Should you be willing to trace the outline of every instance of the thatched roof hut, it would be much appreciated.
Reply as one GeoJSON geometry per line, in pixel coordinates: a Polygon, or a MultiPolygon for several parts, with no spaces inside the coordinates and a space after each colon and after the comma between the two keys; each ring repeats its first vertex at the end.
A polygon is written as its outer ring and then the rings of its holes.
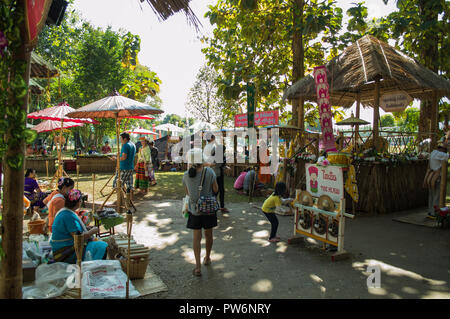
{"type": "Polygon", "coordinates": [[[56,68],[37,54],[34,52],[32,52],[30,61],[31,65],[30,78],[50,78],[58,75],[59,73],[58,69],[56,68]]]}
{"type": "MultiPolygon", "coordinates": [[[[357,93],[360,92],[360,101],[365,105],[374,106],[375,79],[380,78],[380,90],[381,94],[402,90],[406,92],[412,97],[418,99],[430,99],[433,91],[437,93],[438,97],[450,96],[450,82],[441,76],[433,72],[388,44],[379,40],[373,36],[367,35],[345,49],[343,53],[333,59],[326,64],[328,81],[330,88],[331,104],[349,108],[357,98],[357,93]]],[[[316,87],[312,75],[308,75],[295,83],[285,91],[283,98],[290,100],[302,97],[308,101],[316,101],[316,87]]]]}

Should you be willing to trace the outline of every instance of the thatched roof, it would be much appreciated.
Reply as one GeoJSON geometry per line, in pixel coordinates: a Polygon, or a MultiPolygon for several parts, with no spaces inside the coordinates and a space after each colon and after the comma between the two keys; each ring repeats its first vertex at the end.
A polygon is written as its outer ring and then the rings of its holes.
{"type": "MultiPolygon", "coordinates": [[[[406,91],[411,97],[419,99],[431,99],[432,90],[436,90],[439,96],[450,96],[450,82],[432,71],[422,66],[393,47],[372,36],[367,35],[348,47],[339,55],[326,64],[328,83],[330,87],[331,104],[339,106],[350,107],[356,99],[358,91],[361,96],[361,103],[368,105],[373,105],[375,79],[380,76],[380,94],[401,90],[406,91]]],[[[308,75],[295,83],[285,91],[283,98],[291,100],[297,98],[304,97],[306,101],[316,101],[316,86],[312,75],[308,75]]]]}
{"type": "Polygon", "coordinates": [[[59,73],[58,69],[57,69],[52,65],[34,52],[32,52],[31,57],[31,69],[30,78],[45,78],[57,76],[59,73]]]}
{"type": "Polygon", "coordinates": [[[29,88],[30,92],[34,94],[39,95],[43,93],[44,89],[41,85],[31,78],[29,80],[29,88]]]}
{"type": "Polygon", "coordinates": [[[202,25],[199,20],[192,10],[189,5],[190,0],[139,0],[142,2],[146,1],[151,7],[155,13],[160,19],[165,20],[174,14],[180,11],[184,11],[189,23],[191,23],[198,31],[198,27],[202,25]]]}

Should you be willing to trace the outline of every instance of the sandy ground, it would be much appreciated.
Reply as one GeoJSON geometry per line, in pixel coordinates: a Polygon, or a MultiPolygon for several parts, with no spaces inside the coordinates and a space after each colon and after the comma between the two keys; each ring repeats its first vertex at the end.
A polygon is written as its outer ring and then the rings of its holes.
{"type": "MultiPolygon", "coordinates": [[[[202,266],[202,277],[195,277],[191,274],[195,264],[192,248],[192,232],[186,228],[186,220],[181,214],[181,201],[149,201],[137,202],[138,211],[134,217],[133,234],[136,241],[151,247],[151,267],[168,287],[168,291],[149,295],[144,298],[377,298],[450,298],[450,231],[419,226],[392,221],[393,215],[366,217],[358,217],[354,220],[346,219],[345,249],[351,253],[350,259],[333,262],[327,252],[321,249],[321,245],[309,242],[287,245],[287,239],[293,236],[294,216],[277,216],[280,223],[278,233],[282,240],[278,243],[267,243],[270,225],[260,211],[247,203],[229,204],[230,213],[226,215],[219,214],[218,226],[214,231],[214,241],[211,266],[202,266]],[[366,270],[369,264],[378,264],[381,268],[381,288],[367,288],[367,280],[369,274],[366,270]]],[[[121,225],[115,229],[125,233],[126,227],[121,225]]],[[[202,257],[204,254],[204,238],[202,244],[202,257]]]]}

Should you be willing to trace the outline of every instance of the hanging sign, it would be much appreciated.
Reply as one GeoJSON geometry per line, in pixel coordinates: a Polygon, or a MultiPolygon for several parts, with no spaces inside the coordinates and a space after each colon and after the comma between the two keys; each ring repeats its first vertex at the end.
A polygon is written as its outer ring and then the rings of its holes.
{"type": "Polygon", "coordinates": [[[306,174],[306,186],[307,190],[311,195],[315,197],[319,197],[322,195],[328,195],[333,201],[338,202],[344,198],[344,185],[343,168],[338,166],[321,166],[313,164],[305,164],[306,174]]]}
{"type": "MultiPolygon", "coordinates": [[[[279,123],[279,113],[280,112],[277,110],[272,111],[254,112],[254,124],[255,126],[259,126],[278,125],[279,123]]],[[[236,115],[235,116],[235,127],[247,127],[248,123],[247,116],[247,114],[238,114],[236,115]]]]}
{"type": "Polygon", "coordinates": [[[315,67],[313,73],[316,85],[317,103],[319,108],[320,120],[322,132],[322,143],[324,151],[336,151],[335,140],[333,132],[332,116],[329,93],[329,89],[326,72],[326,66],[321,66],[319,67],[315,67]]]}
{"type": "Polygon", "coordinates": [[[413,99],[410,95],[403,91],[397,91],[395,92],[383,94],[380,98],[380,107],[386,112],[396,112],[403,111],[413,100],[413,99]]]}
{"type": "Polygon", "coordinates": [[[32,46],[33,46],[37,43],[37,39],[40,32],[44,26],[47,18],[48,12],[52,3],[52,0],[26,0],[25,7],[25,13],[27,32],[28,38],[26,42],[32,46]]]}

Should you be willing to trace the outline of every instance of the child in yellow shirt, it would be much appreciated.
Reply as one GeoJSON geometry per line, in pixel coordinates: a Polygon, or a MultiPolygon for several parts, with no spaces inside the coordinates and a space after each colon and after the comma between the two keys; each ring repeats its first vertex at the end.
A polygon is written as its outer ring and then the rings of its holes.
{"type": "Polygon", "coordinates": [[[271,224],[271,232],[268,242],[279,242],[281,237],[276,236],[278,226],[279,222],[275,214],[275,209],[280,206],[288,202],[292,201],[292,199],[284,199],[281,197],[285,195],[287,189],[285,183],[279,181],[275,186],[275,190],[273,194],[268,197],[265,201],[262,207],[262,211],[271,224]]]}

